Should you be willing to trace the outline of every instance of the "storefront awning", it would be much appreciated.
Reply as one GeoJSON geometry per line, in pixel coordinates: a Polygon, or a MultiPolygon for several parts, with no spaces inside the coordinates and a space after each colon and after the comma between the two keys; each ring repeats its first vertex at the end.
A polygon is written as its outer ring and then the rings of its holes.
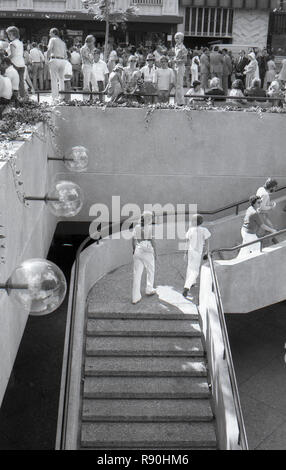
{"type": "Polygon", "coordinates": [[[224,8],[245,9],[273,10],[279,6],[279,0],[182,0],[181,2],[183,7],[219,7],[224,8]]]}
{"type": "Polygon", "coordinates": [[[181,16],[169,15],[149,15],[151,16],[145,15],[139,15],[131,18],[127,21],[134,23],[134,22],[145,23],[158,23],[179,24],[183,23],[185,17],[181,16]]]}
{"type": "MultiPolygon", "coordinates": [[[[26,11],[0,11],[0,18],[8,18],[6,19],[15,18],[38,19],[71,20],[93,21],[94,15],[82,12],[67,12],[44,12],[30,11],[24,10],[26,11]]],[[[183,23],[183,16],[169,15],[138,15],[130,19],[129,22],[152,23],[159,23],[178,24],[183,23]]]]}

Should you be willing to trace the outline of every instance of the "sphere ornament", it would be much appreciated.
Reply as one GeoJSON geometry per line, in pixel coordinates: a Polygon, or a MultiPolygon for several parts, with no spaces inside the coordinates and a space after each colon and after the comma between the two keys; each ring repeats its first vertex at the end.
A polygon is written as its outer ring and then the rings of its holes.
{"type": "Polygon", "coordinates": [[[70,181],[61,180],[54,183],[51,189],[47,195],[47,204],[51,212],[58,217],[72,217],[78,214],[82,208],[83,204],[83,193],[80,187],[76,184],[70,181]]]}
{"type": "Polygon", "coordinates": [[[53,263],[45,259],[36,258],[27,260],[20,264],[13,272],[7,283],[7,289],[12,300],[22,305],[29,310],[30,315],[37,316],[47,315],[55,310],[60,306],[64,299],[66,294],[67,286],[65,277],[62,271],[53,263]]]}
{"type": "Polygon", "coordinates": [[[67,153],[67,159],[64,159],[64,163],[68,170],[75,172],[83,172],[87,170],[89,160],[88,151],[84,146],[73,146],[67,153]]]}

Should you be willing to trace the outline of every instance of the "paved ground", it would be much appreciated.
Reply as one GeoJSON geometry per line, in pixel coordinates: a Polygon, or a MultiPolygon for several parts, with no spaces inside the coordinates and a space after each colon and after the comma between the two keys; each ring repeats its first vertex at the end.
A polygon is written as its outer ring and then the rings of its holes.
{"type": "MultiPolygon", "coordinates": [[[[286,336],[286,302],[281,303],[246,315],[226,315],[230,341],[236,371],[250,449],[286,449],[286,366],[284,361],[286,336]]],[[[39,318],[31,317],[28,321],[9,384],[0,412],[0,450],[38,450],[53,449],[55,444],[58,403],[66,317],[67,299],[58,311],[48,316],[39,318]]],[[[95,306],[99,298],[99,293],[108,299],[111,291],[119,311],[123,305],[131,307],[130,300],[132,277],[132,266],[124,266],[106,276],[90,293],[90,303],[95,306]]],[[[156,286],[170,286],[172,299],[176,291],[179,296],[183,286],[186,266],[182,254],[167,256],[160,256],[157,267],[156,286]]],[[[68,278],[75,248],[65,246],[50,254],[50,259],[57,263],[65,272],[68,278]]],[[[160,300],[156,297],[145,297],[136,307],[137,311],[143,310],[153,312],[155,305],[164,311],[177,311],[178,306],[172,306],[169,301],[160,300]]],[[[183,299],[180,309],[184,307],[184,303],[191,304],[183,299]]],[[[197,288],[193,293],[195,302],[197,297],[197,288]]]]}
{"type": "MultiPolygon", "coordinates": [[[[181,310],[184,311],[185,306],[190,307],[190,301],[187,301],[181,294],[183,290],[187,263],[184,257],[183,253],[172,253],[174,254],[162,255],[157,258],[155,282],[156,287],[160,286],[158,290],[160,297],[158,303],[158,295],[149,297],[144,295],[145,276],[142,277],[142,290],[141,288],[142,299],[138,304],[132,305],[131,300],[132,278],[133,273],[130,265],[121,267],[108,274],[104,279],[97,283],[90,292],[89,299],[90,308],[99,311],[119,313],[124,312],[144,313],[177,312],[181,310]]],[[[189,299],[196,303],[198,298],[198,286],[194,286],[191,291],[189,299]]]]}

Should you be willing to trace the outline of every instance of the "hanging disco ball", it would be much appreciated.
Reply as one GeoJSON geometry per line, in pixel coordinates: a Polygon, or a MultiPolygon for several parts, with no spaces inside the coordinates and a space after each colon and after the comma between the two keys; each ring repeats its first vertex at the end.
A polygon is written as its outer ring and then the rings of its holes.
{"type": "Polygon", "coordinates": [[[83,193],[80,187],[76,184],[70,181],[65,181],[63,180],[55,182],[50,190],[47,195],[47,202],[48,206],[52,213],[58,217],[73,217],[79,213],[83,205],[83,193]]]}
{"type": "Polygon", "coordinates": [[[65,277],[62,271],[53,263],[45,259],[29,259],[20,264],[14,271],[7,283],[7,286],[11,299],[24,306],[29,310],[30,315],[39,316],[47,315],[55,310],[60,306],[64,299],[66,294],[67,286],[65,277]]]}
{"type": "Polygon", "coordinates": [[[81,146],[73,146],[67,153],[67,159],[64,159],[64,163],[68,170],[75,172],[82,172],[86,170],[88,166],[89,159],[88,155],[88,151],[85,147],[81,146]]]}

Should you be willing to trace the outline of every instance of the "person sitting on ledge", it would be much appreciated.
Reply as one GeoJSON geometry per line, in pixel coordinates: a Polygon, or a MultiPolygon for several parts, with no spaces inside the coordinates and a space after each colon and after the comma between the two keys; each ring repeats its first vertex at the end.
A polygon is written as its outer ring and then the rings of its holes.
{"type": "MultiPolygon", "coordinates": [[[[266,92],[261,87],[261,83],[260,79],[256,78],[254,79],[253,79],[251,83],[251,87],[245,90],[244,95],[250,97],[257,97],[259,98],[266,97],[266,92]]],[[[264,100],[259,100],[258,103],[265,103],[264,100]]],[[[254,101],[256,100],[247,100],[250,102],[254,101]]]]}
{"type": "Polygon", "coordinates": [[[187,97],[189,96],[191,97],[186,99],[188,100],[188,104],[192,104],[195,101],[201,101],[202,103],[202,100],[194,98],[194,96],[204,96],[204,92],[201,86],[201,82],[198,80],[194,80],[192,87],[190,88],[186,94],[187,97]]]}
{"type": "MultiPolygon", "coordinates": [[[[230,89],[229,95],[230,97],[243,98],[244,98],[243,89],[243,84],[242,80],[238,79],[237,79],[233,81],[231,91],[230,89]]],[[[233,100],[232,103],[233,104],[238,106],[246,103],[246,100],[240,99],[242,100],[238,99],[237,100],[233,100]]]]}
{"type": "Polygon", "coordinates": [[[272,106],[274,106],[283,107],[284,95],[282,91],[278,80],[273,80],[275,81],[272,81],[267,91],[267,96],[268,96],[272,98],[276,98],[278,99],[271,102],[272,106]]]}
{"type": "MultiPolygon", "coordinates": [[[[210,80],[210,89],[206,92],[205,93],[206,96],[215,95],[220,96],[224,96],[224,92],[222,88],[220,86],[220,79],[217,77],[215,77],[210,80]]],[[[226,100],[223,98],[212,98],[212,100],[217,102],[219,101],[221,102],[226,100]]]]}

